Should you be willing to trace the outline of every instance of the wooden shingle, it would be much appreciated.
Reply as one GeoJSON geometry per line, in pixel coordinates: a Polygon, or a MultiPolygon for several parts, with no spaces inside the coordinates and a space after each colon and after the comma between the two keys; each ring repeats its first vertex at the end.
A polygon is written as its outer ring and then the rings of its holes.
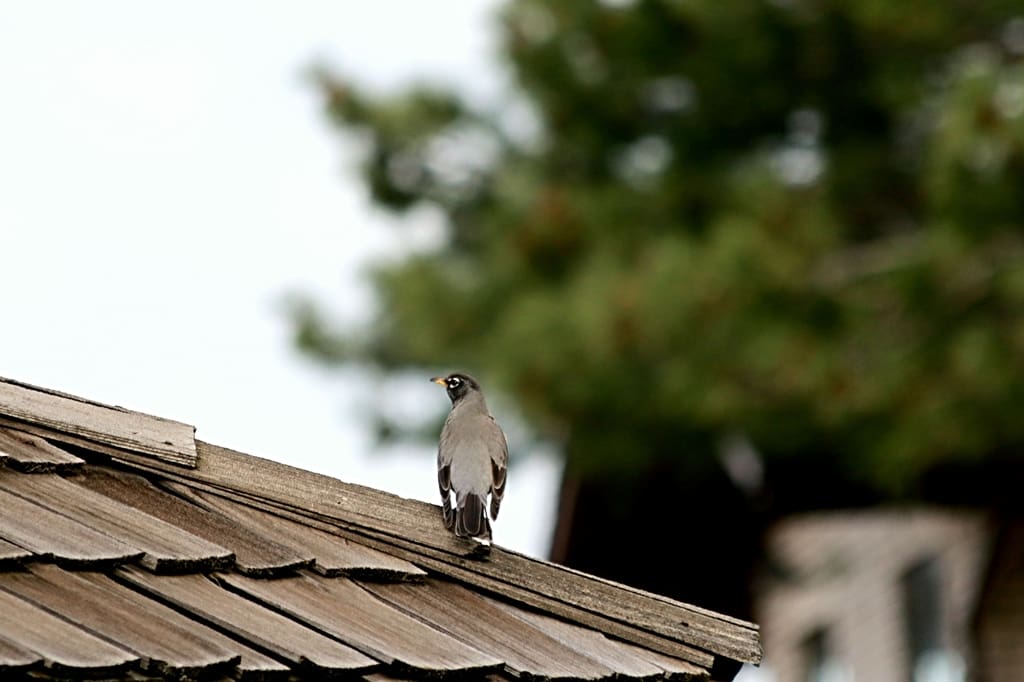
{"type": "Polygon", "coordinates": [[[0,675],[25,674],[35,678],[98,677],[114,680],[229,678],[265,682],[361,676],[372,682],[452,678],[510,682],[514,679],[561,680],[728,680],[740,663],[760,660],[758,626],[494,546],[486,557],[443,527],[437,507],[193,440],[191,427],[0,379],[0,571],[0,675]]]}
{"type": "Polygon", "coordinates": [[[473,549],[444,529],[435,506],[356,485],[340,483],[334,479],[197,441],[201,464],[186,476],[164,467],[153,469],[163,476],[259,506],[269,506],[282,515],[318,527],[322,525],[354,539],[493,594],[500,595],[634,643],[707,667],[716,655],[742,662],[758,663],[762,653],[757,625],[496,547],[486,562],[469,559],[473,549]]]}
{"type": "Polygon", "coordinates": [[[0,570],[9,570],[19,566],[32,557],[34,553],[5,540],[0,539],[0,570]]]}
{"type": "Polygon", "coordinates": [[[303,671],[322,676],[369,672],[380,667],[378,661],[241,596],[236,593],[223,589],[203,575],[157,576],[135,568],[122,568],[117,573],[118,578],[144,592],[174,605],[202,621],[213,625],[242,641],[248,642],[290,662],[303,671]]]}
{"type": "Polygon", "coordinates": [[[481,597],[495,606],[523,620],[552,637],[595,660],[614,668],[622,675],[629,677],[665,677],[676,680],[703,680],[708,676],[705,670],[687,661],[671,657],[628,643],[608,638],[599,632],[527,609],[521,608],[499,600],[481,597]]]}
{"type": "Polygon", "coordinates": [[[140,657],[72,624],[60,617],[4,590],[0,590],[0,613],[5,614],[0,620],[0,641],[6,641],[22,652],[33,652],[42,658],[46,668],[56,673],[80,676],[90,676],[113,675],[139,665],[140,657]]]}
{"type": "MultiPolygon", "coordinates": [[[[0,509],[5,510],[0,516],[0,537],[30,551],[40,559],[52,560],[62,565],[78,568],[103,568],[138,559],[144,552],[139,548],[98,531],[7,490],[0,488],[0,509]]],[[[11,473],[0,471],[0,477],[5,477],[11,473]]]]}
{"type": "Polygon", "coordinates": [[[43,657],[38,653],[4,640],[0,638],[0,674],[7,676],[14,676],[25,671],[30,668],[39,667],[43,664],[43,657]]]}
{"type": "Polygon", "coordinates": [[[81,486],[56,474],[43,474],[23,476],[0,473],[0,488],[18,495],[52,511],[114,538],[119,539],[144,552],[139,562],[144,566],[157,572],[176,572],[223,569],[232,565],[234,558],[230,551],[151,515],[81,486]]]}
{"type": "Polygon", "coordinates": [[[326,576],[343,576],[367,580],[390,581],[420,581],[426,576],[426,572],[409,562],[347,539],[217,495],[195,491],[182,484],[168,487],[202,506],[248,527],[258,529],[261,535],[281,544],[293,543],[302,546],[315,555],[315,562],[311,569],[326,576]]]}
{"type": "Polygon", "coordinates": [[[40,437],[17,430],[0,428],[0,463],[27,472],[70,472],[84,464],[82,459],[52,445],[40,437]]]}
{"type": "Polygon", "coordinates": [[[126,451],[137,452],[173,464],[190,467],[195,466],[197,458],[194,437],[194,427],[174,421],[99,403],[75,396],[18,382],[0,377],[0,423],[26,431],[44,430],[56,432],[72,443],[83,445],[93,443],[105,445],[126,451]]]}
{"type": "Polygon", "coordinates": [[[614,671],[584,653],[564,645],[555,638],[489,602],[469,589],[446,581],[428,580],[424,585],[372,584],[363,585],[371,594],[483,651],[489,651],[503,659],[506,668],[515,675],[538,680],[573,679],[599,680],[616,676],[614,671]]]}
{"type": "Polygon", "coordinates": [[[282,575],[312,564],[315,559],[308,552],[277,543],[240,524],[203,509],[169,492],[160,489],[141,477],[108,469],[86,468],[76,480],[78,484],[124,504],[149,514],[218,546],[226,547],[234,556],[236,568],[246,574],[263,577],[282,575]]]}
{"type": "Polygon", "coordinates": [[[254,579],[230,573],[218,576],[225,584],[299,621],[333,636],[371,657],[389,665],[394,672],[441,677],[471,674],[477,675],[500,670],[505,663],[502,659],[474,648],[381,601],[347,578],[320,579],[308,574],[270,581],[254,579]]]}
{"type": "Polygon", "coordinates": [[[25,600],[42,607],[85,630],[98,634],[140,657],[147,672],[178,677],[206,676],[230,673],[240,661],[241,647],[159,603],[146,598],[98,573],[72,573],[51,565],[38,565],[25,572],[0,573],[0,588],[25,600]]]}

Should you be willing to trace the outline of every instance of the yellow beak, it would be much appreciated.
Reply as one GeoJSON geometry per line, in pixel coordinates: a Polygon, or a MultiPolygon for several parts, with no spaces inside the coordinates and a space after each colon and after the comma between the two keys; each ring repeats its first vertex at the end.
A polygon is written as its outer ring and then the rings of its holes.
{"type": "Polygon", "coordinates": [[[447,382],[445,377],[435,377],[431,379],[432,382],[442,386],[447,386],[447,382]]]}

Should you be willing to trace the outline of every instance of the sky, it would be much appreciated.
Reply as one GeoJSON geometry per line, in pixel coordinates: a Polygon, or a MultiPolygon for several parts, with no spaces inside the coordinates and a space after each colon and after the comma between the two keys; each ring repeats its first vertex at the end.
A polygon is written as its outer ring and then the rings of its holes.
{"type": "MultiPolygon", "coordinates": [[[[321,96],[305,76],[313,64],[324,64],[381,93],[422,79],[450,84],[480,102],[496,102],[508,86],[495,52],[494,2],[428,3],[392,0],[358,3],[185,2],[156,4],[124,1],[0,4],[0,290],[0,375],[193,424],[200,439],[412,498],[436,502],[434,448],[429,444],[378,452],[367,419],[374,406],[393,403],[411,415],[442,414],[449,404],[442,390],[428,382],[392,381],[362,370],[328,374],[293,351],[280,301],[291,291],[312,293],[353,325],[371,315],[372,295],[362,274],[367,264],[432,246],[442,233],[438,215],[419,210],[403,223],[373,207],[357,177],[358,150],[328,125],[321,96]]],[[[544,558],[550,539],[559,471],[556,458],[538,452],[514,464],[495,535],[496,544],[544,558]]]]}

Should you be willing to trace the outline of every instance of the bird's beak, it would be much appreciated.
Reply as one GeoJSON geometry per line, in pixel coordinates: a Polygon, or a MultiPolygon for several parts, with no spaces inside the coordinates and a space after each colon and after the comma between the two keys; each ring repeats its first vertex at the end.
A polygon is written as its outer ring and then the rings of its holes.
{"type": "Polygon", "coordinates": [[[432,382],[442,386],[447,386],[447,382],[445,377],[435,377],[431,379],[432,382]]]}

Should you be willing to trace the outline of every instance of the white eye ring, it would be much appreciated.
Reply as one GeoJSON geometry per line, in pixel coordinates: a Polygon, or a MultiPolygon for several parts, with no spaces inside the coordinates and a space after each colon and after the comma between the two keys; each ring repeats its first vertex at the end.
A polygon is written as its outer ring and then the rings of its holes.
{"type": "Polygon", "coordinates": [[[449,384],[452,386],[458,386],[461,382],[461,381],[458,377],[454,377],[449,380],[449,384]]]}

